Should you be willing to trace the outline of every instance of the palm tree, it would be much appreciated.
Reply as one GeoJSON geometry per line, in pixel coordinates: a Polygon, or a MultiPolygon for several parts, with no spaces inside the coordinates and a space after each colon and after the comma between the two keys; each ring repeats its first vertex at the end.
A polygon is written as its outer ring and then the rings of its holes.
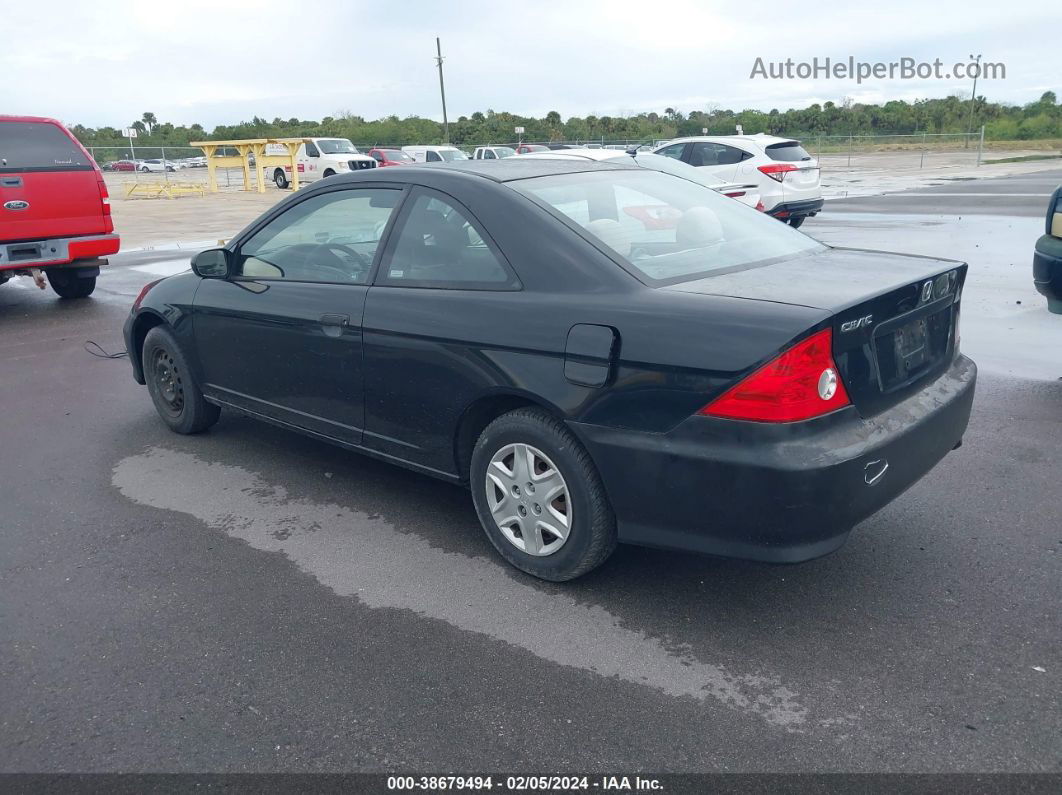
{"type": "Polygon", "coordinates": [[[150,135],[152,130],[157,124],[157,119],[154,113],[146,112],[142,116],[142,121],[148,135],[150,135]]]}

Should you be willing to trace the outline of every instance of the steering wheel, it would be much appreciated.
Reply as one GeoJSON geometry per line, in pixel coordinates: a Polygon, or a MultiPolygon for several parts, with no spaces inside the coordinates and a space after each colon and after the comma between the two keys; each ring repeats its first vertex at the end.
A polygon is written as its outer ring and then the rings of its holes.
{"type": "Polygon", "coordinates": [[[320,244],[322,248],[332,251],[338,251],[349,255],[366,270],[371,269],[371,260],[356,250],[349,246],[339,243],[329,242],[320,244]]]}

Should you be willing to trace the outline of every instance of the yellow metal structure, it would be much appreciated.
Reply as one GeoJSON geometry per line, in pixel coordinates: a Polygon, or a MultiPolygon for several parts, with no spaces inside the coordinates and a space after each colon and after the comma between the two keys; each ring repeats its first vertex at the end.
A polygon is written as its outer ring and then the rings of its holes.
{"type": "Polygon", "coordinates": [[[126,198],[142,197],[147,198],[176,198],[183,195],[205,195],[206,190],[202,184],[175,182],[168,181],[160,182],[145,182],[137,181],[126,186],[126,198]]]}
{"type": "Polygon", "coordinates": [[[312,140],[308,138],[261,138],[259,139],[247,139],[192,142],[191,145],[203,149],[207,162],[209,191],[218,192],[216,173],[217,167],[237,167],[242,168],[244,180],[244,190],[252,190],[251,181],[251,168],[249,164],[249,155],[253,155],[255,160],[255,173],[258,193],[265,193],[265,171],[278,166],[290,169],[290,184],[293,190],[299,190],[299,175],[296,155],[302,142],[312,140]],[[282,154],[267,153],[267,146],[282,146],[286,153],[282,154]],[[217,150],[226,148],[235,149],[238,155],[220,155],[217,150]]]}

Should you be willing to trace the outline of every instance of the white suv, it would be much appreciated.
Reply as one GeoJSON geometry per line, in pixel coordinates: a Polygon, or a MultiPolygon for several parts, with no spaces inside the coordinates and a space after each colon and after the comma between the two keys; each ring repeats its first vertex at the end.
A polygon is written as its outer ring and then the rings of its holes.
{"type": "Polygon", "coordinates": [[[757,182],[765,212],[798,228],[807,217],[816,215],[823,207],[819,165],[796,140],[760,134],[737,136],[706,136],[675,139],[655,149],[654,153],[674,158],[704,169],[727,182],[757,182]]]}

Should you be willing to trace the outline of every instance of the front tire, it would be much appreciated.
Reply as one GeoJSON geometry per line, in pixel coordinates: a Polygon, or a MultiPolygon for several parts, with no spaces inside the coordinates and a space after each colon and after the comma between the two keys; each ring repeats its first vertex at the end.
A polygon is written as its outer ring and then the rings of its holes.
{"type": "Polygon", "coordinates": [[[331,169],[326,169],[323,173],[323,177],[326,178],[330,177],[335,175],[335,171],[331,169]]]}
{"type": "Polygon", "coordinates": [[[220,408],[206,401],[195,380],[184,354],[172,333],[164,326],[156,326],[147,332],[142,351],[142,360],[146,384],[159,415],[174,433],[191,434],[202,432],[216,423],[220,415],[220,408]]]}
{"type": "Polygon", "coordinates": [[[88,297],[94,291],[96,284],[96,277],[81,278],[75,271],[59,269],[49,269],[44,272],[52,289],[61,299],[78,299],[88,297]]]}
{"type": "Polygon", "coordinates": [[[491,543],[506,560],[520,570],[544,580],[565,581],[579,577],[603,563],[617,546],[616,521],[596,469],[585,449],[560,420],[538,408],[514,410],[494,420],[481,434],[473,451],[470,476],[474,504],[481,523],[491,543]]]}
{"type": "Polygon", "coordinates": [[[145,166],[146,167],[143,167],[139,170],[143,173],[149,173],[150,169],[149,168],[145,166]]]}
{"type": "Polygon", "coordinates": [[[274,181],[278,189],[286,189],[289,184],[284,171],[285,170],[277,168],[274,173],[274,181]]]}

